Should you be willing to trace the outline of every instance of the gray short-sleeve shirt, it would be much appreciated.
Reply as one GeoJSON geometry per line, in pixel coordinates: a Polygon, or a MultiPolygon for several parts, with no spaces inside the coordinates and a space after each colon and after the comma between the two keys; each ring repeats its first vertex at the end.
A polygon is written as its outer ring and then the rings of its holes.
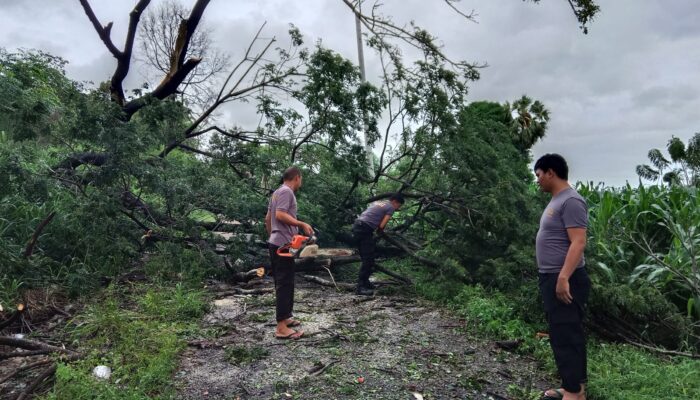
{"type": "Polygon", "coordinates": [[[271,216],[271,233],[268,242],[276,246],[281,246],[291,242],[293,235],[298,234],[298,227],[283,223],[276,218],[276,211],[282,211],[297,219],[297,204],[294,192],[289,186],[282,185],[273,193],[270,199],[268,210],[271,216]]]}
{"type": "Polygon", "coordinates": [[[358,220],[363,222],[368,225],[374,229],[378,228],[383,218],[387,215],[393,215],[395,210],[390,200],[381,200],[372,203],[358,218],[358,220]]]}
{"type": "MultiPolygon", "coordinates": [[[[585,200],[572,188],[564,190],[553,197],[542,214],[536,240],[536,255],[539,273],[558,273],[563,267],[567,253],[571,243],[568,236],[567,228],[587,228],[588,222],[588,212],[585,200]]],[[[583,256],[577,268],[582,268],[586,264],[583,256]]]]}

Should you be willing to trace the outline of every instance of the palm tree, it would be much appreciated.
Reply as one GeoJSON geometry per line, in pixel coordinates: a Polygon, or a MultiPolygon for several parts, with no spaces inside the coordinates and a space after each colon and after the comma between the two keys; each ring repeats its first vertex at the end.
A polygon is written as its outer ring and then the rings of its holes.
{"type": "Polygon", "coordinates": [[[660,149],[653,149],[648,152],[648,157],[650,161],[651,165],[637,165],[636,170],[637,174],[643,179],[655,181],[660,180],[670,185],[700,186],[700,133],[696,133],[690,140],[686,146],[681,139],[674,136],[669,141],[667,145],[667,149],[670,156],[670,160],[665,157],[660,149]],[[664,173],[669,167],[670,171],[664,173]]]}
{"type": "Polygon", "coordinates": [[[545,136],[547,124],[549,120],[549,112],[540,101],[532,101],[532,99],[524,95],[521,98],[513,102],[512,105],[507,104],[513,117],[513,129],[515,142],[522,151],[527,151],[539,140],[545,136]]]}

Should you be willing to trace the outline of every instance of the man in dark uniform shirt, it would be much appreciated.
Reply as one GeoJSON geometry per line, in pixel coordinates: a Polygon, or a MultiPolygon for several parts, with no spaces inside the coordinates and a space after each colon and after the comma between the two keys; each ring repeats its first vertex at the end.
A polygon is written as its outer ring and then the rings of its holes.
{"type": "Polygon", "coordinates": [[[404,198],[400,193],[396,193],[387,200],[382,200],[372,203],[354,222],[352,230],[354,239],[357,244],[362,261],[362,265],[359,273],[356,293],[362,295],[373,295],[373,286],[369,279],[374,265],[375,255],[375,241],[373,235],[374,231],[382,232],[394,212],[400,209],[405,202],[404,198]]]}

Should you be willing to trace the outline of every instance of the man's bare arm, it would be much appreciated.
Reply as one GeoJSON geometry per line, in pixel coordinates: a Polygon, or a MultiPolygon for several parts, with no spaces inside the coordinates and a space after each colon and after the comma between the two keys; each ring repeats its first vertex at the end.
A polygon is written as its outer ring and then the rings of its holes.
{"type": "Polygon", "coordinates": [[[391,218],[391,215],[385,215],[379,225],[378,229],[379,231],[383,231],[386,226],[388,222],[391,218]]]}
{"type": "Polygon", "coordinates": [[[586,228],[567,228],[567,233],[571,243],[568,250],[563,267],[559,274],[556,289],[557,298],[568,305],[573,299],[570,293],[569,286],[569,279],[580,262],[586,246],[586,228]]]}
{"type": "Polygon", "coordinates": [[[268,209],[265,219],[265,227],[268,234],[271,234],[271,214],[269,210],[268,209]]]}

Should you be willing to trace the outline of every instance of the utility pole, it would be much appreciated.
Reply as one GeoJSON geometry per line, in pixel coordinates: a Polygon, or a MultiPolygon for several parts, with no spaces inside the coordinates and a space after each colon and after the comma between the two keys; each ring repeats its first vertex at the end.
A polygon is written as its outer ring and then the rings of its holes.
{"type": "MultiPolygon", "coordinates": [[[[362,83],[366,82],[366,78],[364,60],[362,36],[361,27],[361,23],[359,14],[361,10],[355,13],[355,19],[358,54],[358,61],[360,69],[361,81],[362,83]]],[[[367,127],[363,126],[365,152],[367,158],[369,171],[369,176],[373,178],[374,171],[373,154],[372,149],[368,142],[367,133],[367,127]]],[[[358,3],[358,8],[361,8],[361,0],[358,3]]]]}

